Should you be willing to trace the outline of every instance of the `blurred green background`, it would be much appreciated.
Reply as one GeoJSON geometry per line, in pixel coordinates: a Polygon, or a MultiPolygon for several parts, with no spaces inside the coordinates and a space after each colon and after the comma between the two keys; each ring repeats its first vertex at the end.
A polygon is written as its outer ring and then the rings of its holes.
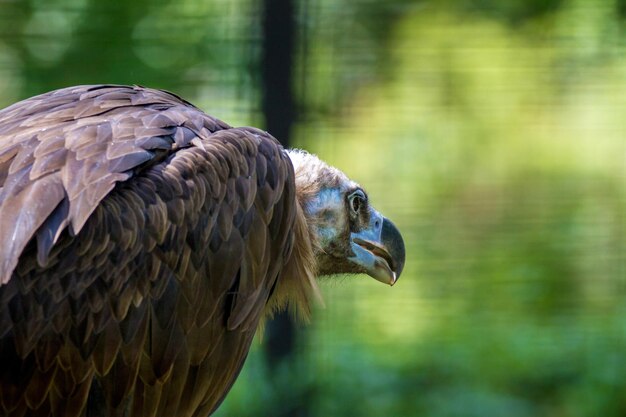
{"type": "MultiPolygon", "coordinates": [[[[626,416],[626,0],[462,0],[458,1],[364,0],[290,0],[294,32],[289,44],[294,53],[291,84],[296,118],[291,130],[291,144],[316,153],[364,185],[376,207],[397,223],[407,242],[406,273],[392,289],[364,276],[323,280],[325,308],[318,308],[310,325],[298,327],[296,347],[287,360],[268,366],[263,341],[255,342],[248,363],[217,416],[344,416],[523,417],[626,416]]],[[[82,83],[129,83],[169,89],[230,124],[264,126],[260,66],[264,54],[262,12],[271,0],[154,0],[0,0],[0,106],[55,88],[82,83]]]]}

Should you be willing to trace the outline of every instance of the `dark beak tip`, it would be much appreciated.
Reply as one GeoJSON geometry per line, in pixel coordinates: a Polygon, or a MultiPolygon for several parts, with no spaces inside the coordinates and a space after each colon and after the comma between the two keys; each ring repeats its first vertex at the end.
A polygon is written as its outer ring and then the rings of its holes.
{"type": "Polygon", "coordinates": [[[382,242],[388,250],[394,262],[394,271],[396,274],[396,278],[395,283],[400,276],[404,267],[406,254],[404,242],[402,236],[396,226],[388,219],[384,217],[381,236],[382,242]]]}

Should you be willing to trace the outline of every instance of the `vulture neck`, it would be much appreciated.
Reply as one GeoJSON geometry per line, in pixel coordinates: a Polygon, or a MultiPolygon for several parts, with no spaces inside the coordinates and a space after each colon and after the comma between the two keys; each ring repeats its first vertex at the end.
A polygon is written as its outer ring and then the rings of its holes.
{"type": "Polygon", "coordinates": [[[296,214],[293,229],[293,247],[289,258],[283,268],[273,296],[266,311],[271,315],[276,311],[288,307],[289,311],[298,319],[305,322],[309,322],[313,301],[317,300],[323,304],[321,295],[316,281],[317,265],[315,254],[318,246],[313,220],[308,218],[302,205],[306,198],[298,189],[296,181],[296,214]]]}
{"type": "Polygon", "coordinates": [[[301,150],[288,150],[287,153],[294,167],[296,190],[296,216],[293,227],[293,247],[291,253],[284,267],[273,295],[266,311],[270,316],[277,310],[287,307],[293,315],[302,321],[308,322],[311,315],[311,306],[316,299],[323,305],[322,297],[318,288],[316,278],[318,272],[316,254],[320,253],[316,227],[316,221],[313,215],[306,210],[307,205],[320,189],[314,176],[310,176],[311,170],[316,171],[317,166],[322,162],[315,156],[301,150]]]}

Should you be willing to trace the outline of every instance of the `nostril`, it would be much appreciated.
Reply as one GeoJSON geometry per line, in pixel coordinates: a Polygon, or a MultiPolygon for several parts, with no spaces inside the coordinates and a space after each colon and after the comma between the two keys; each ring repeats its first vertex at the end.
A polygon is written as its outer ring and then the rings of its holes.
{"type": "Polygon", "coordinates": [[[375,223],[375,227],[377,230],[380,226],[380,220],[376,220],[375,223]]]}

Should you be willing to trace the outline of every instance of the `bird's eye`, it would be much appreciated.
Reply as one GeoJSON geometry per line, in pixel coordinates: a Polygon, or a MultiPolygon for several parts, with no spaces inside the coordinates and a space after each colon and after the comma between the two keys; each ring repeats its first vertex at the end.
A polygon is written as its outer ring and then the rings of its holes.
{"type": "Polygon", "coordinates": [[[365,204],[366,198],[363,192],[359,190],[358,190],[354,192],[349,196],[349,201],[350,207],[353,212],[353,213],[358,214],[362,206],[365,204]]]}

